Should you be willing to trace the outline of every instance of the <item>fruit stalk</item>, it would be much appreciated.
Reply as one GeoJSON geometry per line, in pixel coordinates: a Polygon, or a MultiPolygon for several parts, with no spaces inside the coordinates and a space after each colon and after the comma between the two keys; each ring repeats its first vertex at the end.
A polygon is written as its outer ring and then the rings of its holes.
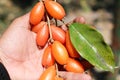
{"type": "Polygon", "coordinates": [[[49,41],[51,42],[55,42],[54,41],[52,37],[52,33],[50,24],[50,20],[48,14],[46,12],[47,21],[49,29],[50,37],[49,41]]]}

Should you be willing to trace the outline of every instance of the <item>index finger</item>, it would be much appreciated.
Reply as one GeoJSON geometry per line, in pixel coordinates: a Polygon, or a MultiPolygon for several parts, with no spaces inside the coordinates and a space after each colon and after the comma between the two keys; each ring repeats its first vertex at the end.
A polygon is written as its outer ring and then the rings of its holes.
{"type": "Polygon", "coordinates": [[[81,17],[77,17],[72,21],[75,22],[76,22],[84,24],[86,22],[84,17],[80,16],[81,17]]]}

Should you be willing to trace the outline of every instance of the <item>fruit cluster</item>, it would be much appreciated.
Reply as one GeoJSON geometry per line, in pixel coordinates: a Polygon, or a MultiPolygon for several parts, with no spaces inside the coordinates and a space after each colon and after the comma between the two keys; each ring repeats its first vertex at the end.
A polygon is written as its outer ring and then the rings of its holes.
{"type": "Polygon", "coordinates": [[[36,38],[36,42],[39,47],[44,47],[48,42],[48,46],[45,48],[42,59],[42,64],[45,69],[46,67],[46,69],[43,73],[40,78],[40,80],[64,80],[57,75],[58,68],[58,64],[63,66],[63,67],[66,71],[80,73],[84,72],[84,68],[82,64],[77,59],[81,58],[80,57],[80,56],[73,46],[70,40],[69,30],[64,30],[60,27],[58,27],[55,23],[51,23],[51,19],[53,18],[55,20],[60,20],[60,21],[66,16],[64,8],[57,2],[52,0],[42,0],[35,4],[35,5],[32,9],[30,13],[30,22],[33,27],[32,26],[32,31],[36,33],[37,34],[36,38]]]}

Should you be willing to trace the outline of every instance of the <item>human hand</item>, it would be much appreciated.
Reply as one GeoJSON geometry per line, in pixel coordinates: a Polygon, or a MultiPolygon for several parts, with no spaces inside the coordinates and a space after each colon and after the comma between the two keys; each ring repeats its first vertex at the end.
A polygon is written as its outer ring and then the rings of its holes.
{"type": "MultiPolygon", "coordinates": [[[[38,80],[43,71],[43,68],[41,64],[42,55],[43,55],[44,48],[39,50],[36,44],[36,34],[34,32],[30,31],[31,26],[29,22],[29,13],[25,15],[14,20],[8,28],[3,35],[0,40],[0,49],[2,53],[0,54],[1,62],[3,63],[7,70],[9,74],[11,79],[14,80],[38,80]]],[[[60,75],[66,78],[66,80],[79,80],[77,79],[84,80],[89,80],[92,78],[89,75],[77,73],[63,72],[59,72],[60,75]],[[74,76],[75,77],[70,77],[70,76],[74,76]]],[[[74,20],[76,21],[84,23],[83,19],[82,21],[82,18],[78,18],[74,20]]]]}
{"type": "Polygon", "coordinates": [[[38,49],[36,43],[36,39],[35,41],[36,34],[30,31],[30,27],[31,27],[29,23],[29,13],[23,16],[18,18],[12,22],[12,23],[8,28],[1,38],[0,41],[0,47],[1,49],[4,54],[0,54],[0,59],[1,57],[2,62],[8,71],[10,76],[12,80],[37,80],[42,72],[43,70],[43,68],[41,64],[41,61],[43,49],[41,50],[38,49]]]}

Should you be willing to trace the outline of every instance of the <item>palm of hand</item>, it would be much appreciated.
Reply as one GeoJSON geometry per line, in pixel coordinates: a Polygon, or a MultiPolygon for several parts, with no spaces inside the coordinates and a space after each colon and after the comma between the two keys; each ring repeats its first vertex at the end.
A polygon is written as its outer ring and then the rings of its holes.
{"type": "Polygon", "coordinates": [[[43,69],[41,64],[41,60],[43,49],[41,50],[38,49],[36,45],[35,36],[36,36],[35,33],[31,32],[29,29],[29,20],[28,16],[23,16],[23,18],[19,18],[14,21],[9,28],[5,33],[1,39],[0,46],[3,52],[4,52],[3,56],[4,56],[2,61],[4,61],[4,65],[5,65],[12,79],[16,80],[20,79],[21,80],[37,80],[40,76],[41,72],[42,74],[43,69]],[[2,40],[3,39],[5,40],[2,40]]]}
{"type": "MultiPolygon", "coordinates": [[[[0,40],[0,48],[2,52],[3,53],[0,53],[1,62],[3,63],[7,70],[12,80],[38,80],[43,71],[43,66],[42,68],[41,62],[42,56],[44,49],[38,49],[37,45],[36,44],[36,34],[30,31],[29,16],[29,14],[27,14],[23,16],[13,21],[13,22],[9,27],[5,33],[3,35],[0,40]]],[[[59,72],[59,76],[60,75],[68,80],[76,80],[80,79],[85,80],[91,80],[91,77],[89,75],[78,73],[63,72],[59,72]]],[[[83,19],[80,21],[80,18],[77,18],[78,22],[84,23],[84,19],[83,19]]]]}

